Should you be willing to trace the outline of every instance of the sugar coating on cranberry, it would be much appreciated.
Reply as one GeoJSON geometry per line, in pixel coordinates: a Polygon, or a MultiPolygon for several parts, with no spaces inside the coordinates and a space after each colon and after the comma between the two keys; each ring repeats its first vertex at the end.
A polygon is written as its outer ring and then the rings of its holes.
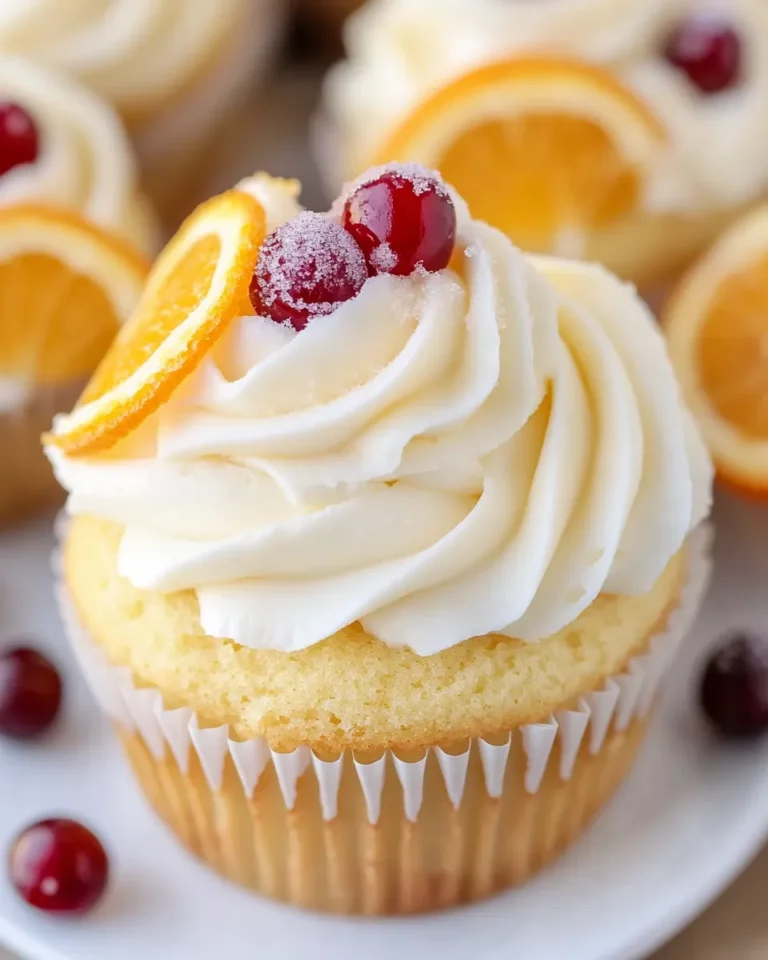
{"type": "Polygon", "coordinates": [[[60,676],[54,665],[40,653],[28,647],[18,646],[0,651],[0,735],[20,739],[28,739],[43,733],[54,721],[59,711],[62,695],[62,685],[60,676]]]}
{"type": "Polygon", "coordinates": [[[37,129],[31,116],[21,107],[13,102],[0,102],[0,176],[21,165],[32,163],[38,158],[39,140],[37,129]]]}
{"type": "Polygon", "coordinates": [[[99,839],[87,827],[65,817],[40,821],[22,831],[11,846],[8,861],[10,879],[17,892],[29,905],[46,912],[65,914],[82,914],[93,908],[102,896],[107,886],[109,871],[108,857],[99,839]]]}
{"type": "Polygon", "coordinates": [[[666,59],[687,76],[690,81],[703,93],[715,94],[736,86],[741,80],[742,44],[739,36],[731,26],[720,17],[710,13],[691,18],[680,25],[667,41],[665,52],[666,59]]]}
{"type": "Polygon", "coordinates": [[[706,665],[702,679],[700,695],[702,707],[711,724],[720,732],[727,736],[741,738],[752,738],[768,731],[768,640],[751,634],[737,634],[725,639],[714,652],[706,665]]]}
{"type": "Polygon", "coordinates": [[[354,237],[364,254],[369,268],[373,274],[385,273],[406,276],[419,269],[434,273],[448,266],[455,246],[457,226],[455,207],[445,184],[440,175],[417,164],[394,164],[370,171],[350,187],[342,212],[342,226],[354,237]]]}
{"type": "Polygon", "coordinates": [[[263,243],[250,291],[252,304],[258,314],[267,316],[278,322],[287,322],[300,331],[314,318],[330,314],[340,305],[358,295],[369,276],[363,254],[353,237],[328,216],[310,212],[303,212],[271,233],[263,243]]]}

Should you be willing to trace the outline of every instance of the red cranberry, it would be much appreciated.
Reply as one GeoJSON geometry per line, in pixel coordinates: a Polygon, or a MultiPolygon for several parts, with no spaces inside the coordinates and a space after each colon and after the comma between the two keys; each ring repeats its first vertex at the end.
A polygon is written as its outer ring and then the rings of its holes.
{"type": "Polygon", "coordinates": [[[0,734],[19,739],[31,738],[43,732],[52,724],[58,713],[62,695],[61,677],[52,663],[41,654],[30,648],[18,647],[0,652],[0,734]]]}
{"type": "Polygon", "coordinates": [[[726,639],[710,658],[703,675],[701,690],[701,701],[704,711],[714,727],[727,736],[745,738],[754,737],[768,730],[768,641],[754,636],[738,634],[726,639]]]}
{"type": "Polygon", "coordinates": [[[75,821],[67,819],[50,819],[35,823],[23,831],[14,842],[9,853],[9,868],[11,881],[21,897],[30,905],[44,911],[62,913],[83,913],[91,909],[100,899],[107,885],[109,868],[107,855],[101,843],[93,833],[75,821]]]}
{"type": "Polygon", "coordinates": [[[430,272],[436,272],[446,267],[450,261],[456,238],[456,211],[448,190],[439,175],[415,165],[395,165],[377,172],[357,186],[345,202],[342,220],[343,227],[352,234],[362,250],[372,274],[389,273],[406,277],[419,267],[430,272]]]}
{"type": "Polygon", "coordinates": [[[38,132],[30,115],[18,105],[7,101],[0,103],[0,176],[20,165],[34,163],[38,154],[38,132]]]}
{"type": "Polygon", "coordinates": [[[298,332],[316,317],[331,314],[340,304],[357,296],[369,276],[363,254],[351,236],[329,217],[316,213],[304,212],[271,233],[263,244],[250,289],[251,301],[258,315],[266,315],[278,322],[289,322],[298,332]]]}
{"type": "Polygon", "coordinates": [[[682,24],[668,40],[665,52],[667,60],[687,75],[690,81],[701,91],[708,94],[721,92],[738,84],[741,76],[741,43],[738,34],[726,23],[712,15],[701,15],[682,24]]]}

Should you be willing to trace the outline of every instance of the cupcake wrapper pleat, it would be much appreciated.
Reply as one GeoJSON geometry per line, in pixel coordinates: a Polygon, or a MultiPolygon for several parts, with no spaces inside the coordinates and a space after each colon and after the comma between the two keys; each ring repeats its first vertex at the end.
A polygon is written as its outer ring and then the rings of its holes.
{"type": "Polygon", "coordinates": [[[413,756],[385,750],[379,757],[359,757],[351,753],[322,758],[304,745],[289,753],[276,752],[265,739],[232,740],[227,726],[204,728],[190,708],[166,709],[160,690],[138,687],[129,669],[110,665],[79,622],[63,582],[59,582],[58,599],[67,634],[95,696],[116,727],[134,770],[155,809],[189,848],[221,873],[262,893],[315,909],[372,914],[419,911],[475,899],[499,888],[521,882],[554,857],[578,835],[623,779],[637,751],[659,685],[698,611],[709,580],[711,531],[704,525],[688,541],[688,579],[679,602],[662,632],[651,638],[644,653],[631,659],[624,673],[605,678],[601,686],[549,718],[508,731],[507,736],[434,746],[413,756]]]}
{"type": "Polygon", "coordinates": [[[621,783],[632,764],[647,726],[644,720],[634,720],[623,733],[613,729],[596,755],[580,749],[569,781],[561,780],[556,764],[550,765],[535,795],[525,790],[525,761],[520,744],[510,750],[500,797],[487,794],[480,752],[469,752],[462,801],[457,807],[447,795],[440,766],[433,752],[423,762],[423,810],[430,813],[412,821],[404,812],[399,778],[390,757],[382,761],[383,789],[376,823],[372,823],[353,765],[337,766],[341,781],[334,795],[339,815],[328,820],[320,780],[311,776],[298,777],[292,808],[287,810],[276,764],[267,764],[252,794],[244,790],[231,753],[225,756],[219,786],[213,790],[198,754],[192,752],[183,771],[170,751],[158,759],[140,734],[119,726],[118,734],[132,767],[153,807],[187,849],[224,876],[263,895],[307,908],[337,913],[379,915],[419,912],[477,900],[507,886],[519,884],[557,857],[580,834],[621,783]]]}

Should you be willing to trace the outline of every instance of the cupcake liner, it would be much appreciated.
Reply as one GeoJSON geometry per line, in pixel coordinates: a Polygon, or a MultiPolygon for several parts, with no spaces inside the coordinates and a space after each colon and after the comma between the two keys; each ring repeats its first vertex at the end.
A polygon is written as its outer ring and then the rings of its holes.
{"type": "Polygon", "coordinates": [[[386,913],[431,909],[483,896],[502,886],[520,882],[555,856],[576,837],[622,781],[641,742],[653,699],[680,643],[695,618],[710,577],[711,530],[703,525],[688,538],[688,579],[677,607],[642,655],[631,658],[626,669],[543,722],[524,725],[497,739],[437,745],[411,756],[387,750],[377,756],[322,756],[303,745],[288,754],[273,750],[265,739],[232,740],[227,726],[204,728],[191,708],[166,708],[160,690],[138,687],[128,668],[111,666],[81,624],[57,569],[57,596],[67,635],[100,706],[114,723],[139,780],[155,808],[188,847],[222,873],[265,894],[313,908],[345,912],[386,913]]]}
{"type": "Polygon", "coordinates": [[[0,475],[0,526],[22,519],[38,510],[60,503],[64,495],[43,452],[40,440],[42,432],[48,429],[56,413],[73,407],[83,389],[84,381],[78,380],[54,385],[22,384],[12,397],[7,385],[0,399],[0,448],[3,452],[3,469],[0,475]]]}
{"type": "Polygon", "coordinates": [[[623,733],[612,731],[598,754],[581,751],[571,779],[565,785],[553,768],[536,794],[526,793],[520,776],[523,765],[518,743],[511,744],[503,794],[493,799],[486,794],[479,752],[470,752],[463,801],[457,806],[449,801],[434,752],[420,762],[426,815],[410,820],[404,815],[397,792],[400,783],[387,762],[383,798],[376,789],[370,798],[381,811],[372,824],[359,800],[359,781],[349,765],[344,766],[338,796],[338,815],[332,819],[322,817],[317,778],[306,775],[298,779],[295,806],[286,811],[275,765],[266,764],[253,797],[244,792],[228,755],[220,788],[212,790],[195,752],[184,773],[171,755],[158,760],[141,736],[118,726],[118,734],[136,776],[153,808],[191,852],[229,879],[269,896],[311,909],[350,914],[386,915],[432,910],[482,898],[504,887],[524,882],[576,839],[625,778],[645,734],[646,720],[637,720],[623,733]]]}

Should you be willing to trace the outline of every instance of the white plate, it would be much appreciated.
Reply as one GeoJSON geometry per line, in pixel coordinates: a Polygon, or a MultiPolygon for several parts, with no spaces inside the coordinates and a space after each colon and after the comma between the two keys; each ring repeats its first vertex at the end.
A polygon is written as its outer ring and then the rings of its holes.
{"type": "Polygon", "coordinates": [[[60,813],[73,815],[92,825],[109,844],[115,881],[102,907],[91,918],[75,921],[51,920],[24,907],[0,876],[0,941],[33,960],[153,960],[163,958],[242,960],[382,960],[439,957],[443,960],[501,960],[514,956],[534,960],[632,960],[646,954],[680,929],[724,888],[759,847],[768,830],[768,741],[747,748],[718,743],[703,727],[696,708],[694,676],[706,645],[730,627],[768,628],[768,512],[723,498],[718,509],[717,578],[704,614],[673,675],[641,760],[626,788],[575,849],[529,885],[477,905],[437,915],[381,921],[337,919],[306,914],[253,897],[214,876],[179,849],[145,806],[107,729],[100,720],[64,649],[51,597],[48,565],[51,537],[42,522],[0,539],[0,637],[30,632],[42,637],[68,672],[68,698],[63,724],[47,741],[31,747],[0,743],[0,847],[5,848],[15,832],[33,818],[60,813]]]}

